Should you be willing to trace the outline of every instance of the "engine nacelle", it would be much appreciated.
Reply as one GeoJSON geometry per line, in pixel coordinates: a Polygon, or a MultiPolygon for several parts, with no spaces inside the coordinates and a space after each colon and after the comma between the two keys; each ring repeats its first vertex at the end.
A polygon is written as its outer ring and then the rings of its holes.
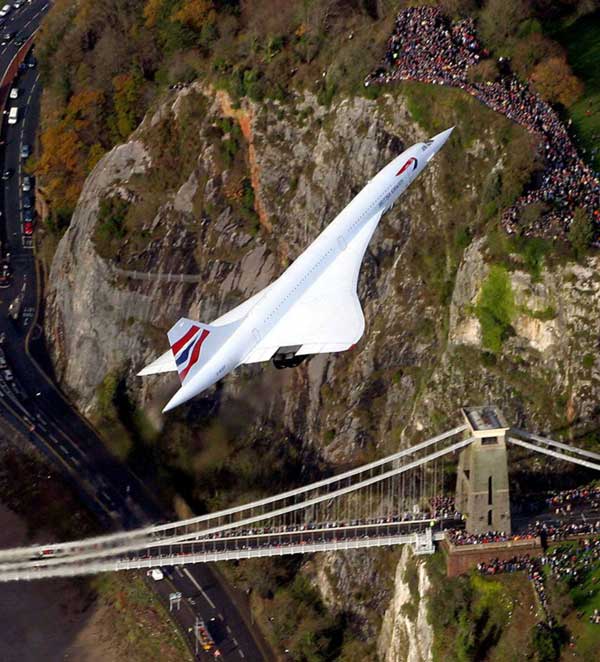
{"type": "Polygon", "coordinates": [[[280,347],[272,358],[272,361],[276,369],[292,368],[296,367],[313,355],[305,354],[298,356],[297,353],[301,346],[294,346],[290,347],[280,347]]]}

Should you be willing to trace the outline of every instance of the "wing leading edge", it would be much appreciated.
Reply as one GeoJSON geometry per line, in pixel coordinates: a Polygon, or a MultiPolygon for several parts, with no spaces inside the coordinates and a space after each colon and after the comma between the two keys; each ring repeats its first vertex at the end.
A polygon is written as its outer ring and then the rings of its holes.
{"type": "Polygon", "coordinates": [[[358,278],[364,254],[382,215],[381,211],[370,219],[350,242],[346,243],[340,238],[340,247],[344,247],[333,262],[244,360],[243,363],[252,363],[269,360],[280,347],[300,346],[297,355],[344,351],[354,345],[363,335],[365,322],[357,291],[358,278]]]}

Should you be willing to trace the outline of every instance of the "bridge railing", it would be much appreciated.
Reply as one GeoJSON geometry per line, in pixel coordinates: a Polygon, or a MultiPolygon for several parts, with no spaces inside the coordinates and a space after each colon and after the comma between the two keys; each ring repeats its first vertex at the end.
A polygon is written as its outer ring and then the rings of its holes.
{"type": "MultiPolygon", "coordinates": [[[[246,526],[259,521],[292,512],[296,512],[376,483],[398,473],[398,466],[407,467],[406,459],[419,454],[431,446],[453,438],[466,430],[466,425],[462,425],[381,459],[316,482],[246,504],[225,509],[220,511],[183,520],[121,533],[94,537],[87,540],[36,546],[0,551],[0,564],[37,555],[43,557],[47,556],[75,554],[79,556],[88,552],[95,555],[105,552],[111,554],[126,549],[134,549],[155,544],[163,544],[164,540],[181,541],[201,535],[207,535],[236,527],[246,526]]],[[[443,449],[442,454],[451,452],[443,449]]],[[[428,456],[427,462],[434,456],[428,456]]]]}

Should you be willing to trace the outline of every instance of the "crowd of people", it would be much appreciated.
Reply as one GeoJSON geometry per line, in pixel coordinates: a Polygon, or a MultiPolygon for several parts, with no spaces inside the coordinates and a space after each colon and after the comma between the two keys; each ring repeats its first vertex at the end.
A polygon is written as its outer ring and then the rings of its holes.
{"type": "Polygon", "coordinates": [[[539,137],[545,165],[540,184],[532,188],[503,213],[502,224],[508,233],[520,231],[526,235],[565,236],[568,232],[573,219],[574,210],[578,207],[584,208],[593,220],[595,230],[594,243],[600,246],[600,182],[591,169],[580,158],[566,128],[550,105],[507,69],[505,61],[497,80],[480,82],[470,79],[468,73],[470,68],[489,56],[477,39],[474,23],[471,18],[452,24],[438,7],[409,7],[398,14],[394,32],[389,40],[385,65],[366,77],[365,86],[374,83],[389,83],[398,80],[411,80],[455,87],[465,90],[489,107],[503,114],[539,137]],[[524,207],[540,202],[544,211],[527,227],[521,227],[521,217],[524,207]]]}
{"type": "Polygon", "coordinates": [[[561,521],[537,521],[529,525],[526,532],[528,535],[539,536],[546,542],[554,542],[577,536],[586,535],[593,535],[600,534],[600,520],[586,520],[581,518],[577,520],[561,521]]]}
{"type": "Polygon", "coordinates": [[[459,520],[462,519],[462,514],[456,509],[454,497],[450,496],[434,496],[430,501],[431,517],[435,519],[455,519],[459,520]]]}
{"type": "Polygon", "coordinates": [[[573,506],[584,506],[594,510],[600,508],[600,485],[589,485],[568,490],[564,490],[546,498],[546,505],[550,508],[557,514],[566,514],[570,512],[573,506]]]}
{"type": "MultiPolygon", "coordinates": [[[[555,579],[567,582],[569,586],[578,586],[584,581],[587,574],[597,568],[600,563],[600,538],[587,538],[581,540],[575,545],[560,546],[553,549],[550,553],[537,558],[526,555],[518,555],[505,560],[495,559],[477,564],[477,571],[481,574],[487,576],[520,571],[526,571],[529,578],[532,582],[541,606],[545,613],[547,621],[551,624],[551,620],[546,589],[544,579],[543,566],[548,566],[551,576],[555,579]]],[[[590,622],[600,625],[600,613],[596,608],[589,618],[590,622]]]]}
{"type": "Polygon", "coordinates": [[[532,560],[529,555],[525,555],[517,555],[505,560],[496,559],[486,562],[481,562],[477,564],[477,571],[484,575],[494,575],[504,573],[508,573],[525,570],[530,571],[532,560]]]}
{"type": "Polygon", "coordinates": [[[522,540],[531,540],[536,538],[537,534],[533,532],[528,532],[521,534],[510,535],[502,531],[489,531],[482,533],[469,533],[463,529],[448,529],[446,534],[451,543],[458,546],[497,543],[522,540]]]}

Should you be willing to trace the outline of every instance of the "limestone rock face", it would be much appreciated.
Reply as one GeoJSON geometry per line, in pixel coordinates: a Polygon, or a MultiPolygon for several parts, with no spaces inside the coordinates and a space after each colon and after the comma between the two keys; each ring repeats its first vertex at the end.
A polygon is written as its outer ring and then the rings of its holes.
{"type": "Polygon", "coordinates": [[[425,566],[422,562],[417,562],[417,574],[418,580],[417,587],[418,597],[411,594],[410,588],[405,579],[407,564],[412,555],[411,549],[405,546],[396,570],[395,588],[393,597],[389,606],[385,613],[381,630],[378,640],[378,647],[379,659],[383,662],[431,662],[432,658],[433,630],[428,620],[427,611],[428,592],[430,588],[430,581],[425,566]]]}
{"type": "MultiPolygon", "coordinates": [[[[430,136],[412,119],[403,96],[395,90],[376,99],[340,99],[325,109],[309,92],[285,102],[243,103],[237,109],[225,95],[194,85],[170,95],[147,117],[128,142],[108,152],[89,176],[70,226],[59,245],[49,274],[45,332],[59,379],[83,413],[96,409],[98,387],[111,371],[125,378],[131,398],[161,427],[171,422],[157,413],[179,383],[172,374],[140,380],[135,372],[167,349],[166,331],[181,315],[209,322],[265,287],[290,264],[381,167],[409,145],[430,136]],[[122,241],[101,256],[98,234],[100,201],[113,196],[128,201],[133,225],[122,241]]],[[[244,402],[244,434],[261,436],[269,425],[280,437],[293,438],[332,465],[367,461],[456,425],[460,405],[498,402],[511,422],[545,430],[578,416],[587,421],[595,417],[600,389],[600,364],[597,355],[600,320],[600,259],[542,269],[538,280],[518,266],[509,272],[517,310],[512,332],[497,357],[483,355],[481,331],[474,309],[491,261],[485,236],[474,239],[456,260],[455,231],[459,219],[468,219],[475,229],[484,214],[481,192],[489,172],[502,167],[504,150],[493,127],[506,121],[468,101],[481,116],[474,139],[461,138],[460,126],[452,140],[464,141],[453,153],[451,141],[380,223],[364,259],[358,288],[366,319],[366,332],[354,351],[317,356],[294,370],[277,371],[270,365],[242,367],[183,409],[192,420],[198,411],[224,412],[230,402],[244,402]]],[[[397,568],[395,595],[389,604],[390,584],[381,579],[369,551],[326,559],[316,571],[327,603],[352,613],[368,637],[375,638],[381,614],[388,602],[378,652],[386,662],[430,660],[432,634],[426,620],[427,575],[419,564],[419,604],[416,616],[404,607],[410,599],[403,579],[406,555],[397,568]],[[378,597],[367,610],[364,601],[365,586],[378,597]]]]}

